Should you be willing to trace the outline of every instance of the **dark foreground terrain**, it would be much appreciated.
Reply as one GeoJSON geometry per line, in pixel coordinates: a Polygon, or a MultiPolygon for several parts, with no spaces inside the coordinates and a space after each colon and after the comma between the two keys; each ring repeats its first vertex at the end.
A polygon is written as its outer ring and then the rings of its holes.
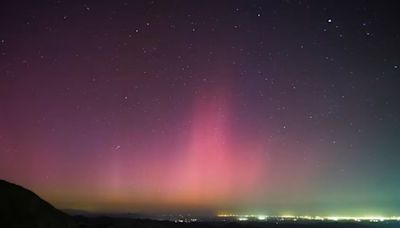
{"type": "Polygon", "coordinates": [[[118,228],[138,227],[151,228],[198,228],[202,227],[215,228],[235,227],[240,228],[255,228],[268,227],[291,228],[312,228],[316,227],[339,228],[400,228],[400,223],[391,222],[373,223],[351,223],[329,222],[324,223],[318,222],[299,222],[293,223],[289,222],[283,223],[278,223],[273,221],[257,222],[228,222],[216,221],[183,223],[177,223],[170,221],[162,221],[143,219],[123,218],[100,216],[101,217],[73,216],[69,215],[55,208],[34,193],[20,186],[1,180],[0,181],[0,227],[3,228],[118,228]]]}
{"type": "Polygon", "coordinates": [[[165,228],[200,228],[204,227],[209,228],[259,228],[267,227],[276,228],[315,228],[319,227],[326,228],[395,228],[400,228],[400,223],[349,223],[329,222],[323,223],[319,222],[311,223],[285,223],[263,222],[206,222],[184,223],[178,223],[167,221],[145,220],[134,219],[112,218],[103,217],[101,218],[89,218],[79,217],[81,218],[76,218],[78,223],[78,227],[91,227],[95,228],[100,227],[143,227],[148,228],[152,227],[156,228],[160,227],[165,228]]]}

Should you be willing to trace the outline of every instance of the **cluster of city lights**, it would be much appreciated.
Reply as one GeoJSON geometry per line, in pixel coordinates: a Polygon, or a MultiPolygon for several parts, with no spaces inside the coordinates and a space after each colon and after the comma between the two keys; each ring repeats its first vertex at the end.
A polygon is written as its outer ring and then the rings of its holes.
{"type": "Polygon", "coordinates": [[[258,220],[262,221],[270,219],[270,220],[289,221],[304,221],[308,220],[313,221],[340,221],[369,222],[374,222],[395,221],[400,221],[400,217],[368,216],[355,217],[349,216],[325,216],[327,217],[319,216],[303,216],[285,215],[277,216],[257,215],[249,214],[251,215],[229,214],[218,214],[217,217],[234,219],[240,221],[251,221],[258,220]]]}
{"type": "Polygon", "coordinates": [[[175,219],[174,222],[177,223],[190,223],[197,222],[198,220],[194,218],[187,218],[183,219],[175,219]]]}

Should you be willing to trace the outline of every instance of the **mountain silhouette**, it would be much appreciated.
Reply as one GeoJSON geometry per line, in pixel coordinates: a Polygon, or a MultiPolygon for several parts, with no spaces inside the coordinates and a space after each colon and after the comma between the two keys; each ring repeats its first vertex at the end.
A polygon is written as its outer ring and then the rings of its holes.
{"type": "Polygon", "coordinates": [[[15,228],[25,227],[40,228],[65,228],[74,226],[72,218],[68,215],[58,210],[31,191],[12,183],[0,179],[0,227],[15,228]]]}
{"type": "Polygon", "coordinates": [[[379,223],[375,224],[367,223],[356,223],[318,222],[288,223],[274,221],[258,222],[250,222],[240,223],[236,221],[220,222],[222,221],[207,221],[191,223],[177,223],[170,221],[164,221],[147,219],[133,218],[137,215],[131,214],[121,214],[122,217],[106,215],[99,215],[77,211],[79,215],[71,216],[55,208],[31,191],[19,186],[0,179],[0,228],[11,228],[106,228],[140,227],[167,228],[263,228],[267,227],[276,228],[319,228],[323,227],[332,228],[395,228],[399,227],[397,223],[379,223]]]}

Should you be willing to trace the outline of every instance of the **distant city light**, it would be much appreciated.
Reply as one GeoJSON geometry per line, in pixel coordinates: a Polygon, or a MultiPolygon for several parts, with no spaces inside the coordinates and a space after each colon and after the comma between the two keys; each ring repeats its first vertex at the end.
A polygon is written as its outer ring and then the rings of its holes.
{"type": "Polygon", "coordinates": [[[258,218],[256,219],[261,220],[265,220],[267,217],[268,216],[260,215],[256,217],[258,218]]]}
{"type": "Polygon", "coordinates": [[[289,215],[273,216],[262,215],[244,214],[218,214],[217,217],[224,218],[229,218],[236,219],[239,221],[247,221],[266,220],[268,217],[272,220],[276,219],[282,221],[295,221],[293,222],[300,221],[308,220],[321,221],[344,221],[365,222],[373,222],[396,221],[400,221],[400,217],[391,216],[393,217],[375,216],[362,216],[358,217],[348,216],[302,216],[289,215]]]}

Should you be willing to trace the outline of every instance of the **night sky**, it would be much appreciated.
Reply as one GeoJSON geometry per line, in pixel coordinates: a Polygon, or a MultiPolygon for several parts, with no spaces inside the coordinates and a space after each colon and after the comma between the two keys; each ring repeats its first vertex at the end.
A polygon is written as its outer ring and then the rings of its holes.
{"type": "Polygon", "coordinates": [[[120,212],[229,211],[272,214],[292,213],[302,215],[400,215],[400,6],[394,1],[122,1],[58,1],[4,1],[0,9],[0,178],[17,183],[31,189],[59,208],[95,211],[120,212]]]}

